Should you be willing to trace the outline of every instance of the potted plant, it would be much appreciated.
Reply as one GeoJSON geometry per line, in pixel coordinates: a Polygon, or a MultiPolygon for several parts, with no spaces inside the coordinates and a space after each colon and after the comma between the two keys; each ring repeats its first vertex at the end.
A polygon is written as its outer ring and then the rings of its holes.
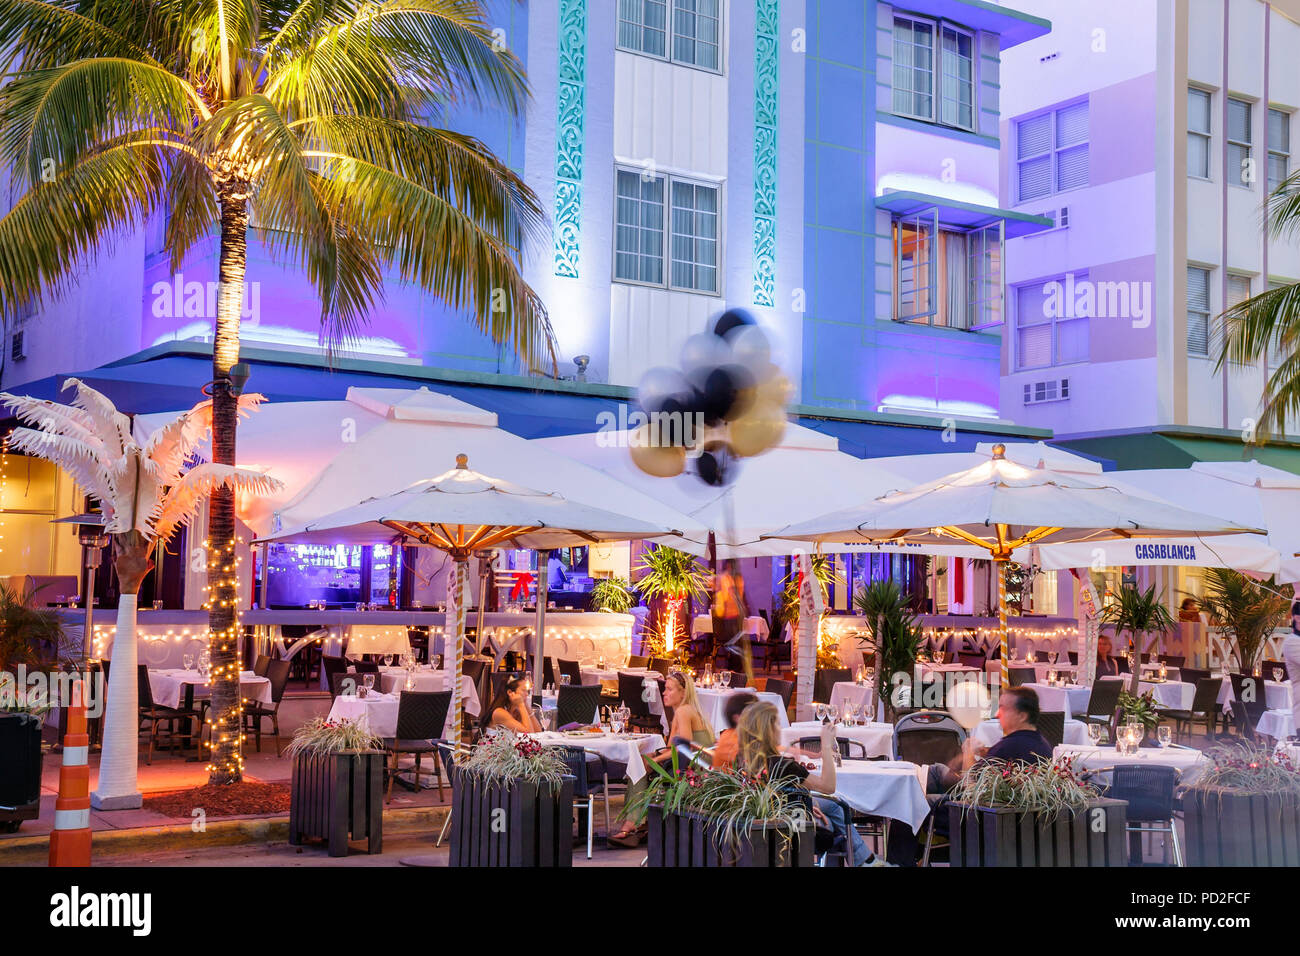
{"type": "MultiPolygon", "coordinates": [[[[911,703],[894,690],[894,675],[905,675],[906,681],[899,681],[898,687],[910,687],[923,636],[922,629],[916,626],[916,617],[897,583],[891,580],[873,581],[854,594],[854,607],[870,621],[876,649],[875,685],[873,695],[884,701],[886,721],[892,722],[900,709],[911,703]]],[[[874,698],[870,704],[874,715],[874,698]]]]}
{"type": "Polygon", "coordinates": [[[599,579],[594,583],[591,595],[592,607],[596,610],[615,613],[628,613],[634,602],[634,596],[628,581],[622,577],[612,576],[599,579]]]}
{"type": "Polygon", "coordinates": [[[715,770],[692,764],[680,773],[675,751],[670,769],[651,762],[652,775],[643,789],[632,797],[623,815],[648,824],[647,866],[656,867],[802,867],[812,866],[814,833],[803,804],[786,789],[772,784],[765,774],[756,777],[740,770],[715,770]]]}
{"type": "Polygon", "coordinates": [[[1162,596],[1157,594],[1154,584],[1141,592],[1134,587],[1123,587],[1118,591],[1115,601],[1104,608],[1100,616],[1101,623],[1115,626],[1117,634],[1127,631],[1130,636],[1131,649],[1129,653],[1130,676],[1128,690],[1130,694],[1137,695],[1141,676],[1141,654],[1148,653],[1152,647],[1156,646],[1161,636],[1176,629],[1176,624],[1162,596]]]}
{"type": "Polygon", "coordinates": [[[349,838],[367,841],[367,853],[380,853],[382,848],[382,799],[385,755],[380,742],[364,725],[353,721],[315,718],[296,731],[286,753],[292,760],[289,832],[289,844],[299,845],[306,839],[326,839],[330,857],[347,855],[349,838]]]}
{"type": "Polygon", "coordinates": [[[1126,838],[1126,802],[1100,798],[1096,788],[1077,777],[1068,757],[1055,762],[1043,760],[1033,764],[995,760],[981,761],[965,774],[950,803],[951,866],[1128,866],[1126,838]]]}
{"type": "Polygon", "coordinates": [[[1144,734],[1141,746],[1156,747],[1155,733],[1160,721],[1160,713],[1152,691],[1149,690],[1137,696],[1125,690],[1120,693],[1118,701],[1121,723],[1126,723],[1129,718],[1136,718],[1144,728],[1144,734]]]}
{"type": "Polygon", "coordinates": [[[1207,614],[1211,626],[1230,642],[1238,673],[1250,674],[1259,660],[1269,637],[1274,630],[1287,622],[1295,592],[1291,585],[1278,586],[1272,578],[1261,584],[1234,570],[1221,568],[1206,568],[1205,573],[1205,593],[1199,600],[1200,606],[1207,614]]]}
{"type": "Polygon", "coordinates": [[[1271,753],[1247,742],[1220,745],[1205,751],[1209,766],[1182,794],[1188,866],[1300,866],[1300,773],[1286,752],[1271,753]]]}
{"type": "Polygon", "coordinates": [[[709,578],[705,569],[694,556],[666,546],[653,545],[643,553],[637,570],[643,572],[635,585],[645,599],[658,602],[655,630],[661,635],[664,653],[671,656],[686,644],[680,637],[690,634],[689,616],[692,601],[705,599],[709,578]]]}
{"type": "Polygon", "coordinates": [[[458,755],[453,780],[450,862],[451,866],[571,867],[574,781],[558,751],[504,729],[488,736],[472,748],[458,755]]]}

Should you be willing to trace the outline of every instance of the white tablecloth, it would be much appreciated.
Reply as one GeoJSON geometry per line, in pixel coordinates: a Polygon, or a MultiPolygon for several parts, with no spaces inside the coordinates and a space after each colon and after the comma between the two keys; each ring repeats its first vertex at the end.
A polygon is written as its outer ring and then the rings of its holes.
{"type": "MultiPolygon", "coordinates": [[[[976,727],[972,735],[981,746],[990,747],[1004,736],[1000,724],[996,719],[984,721],[976,727]]],[[[1086,745],[1089,741],[1085,723],[1072,719],[1066,719],[1064,728],[1063,742],[1067,744],[1086,745]]]]}
{"type": "MultiPolygon", "coordinates": [[[[195,698],[211,696],[208,680],[196,671],[187,671],[183,669],[148,670],[151,696],[156,705],[173,708],[179,707],[183,701],[186,685],[193,685],[195,698]]],[[[268,678],[255,675],[252,671],[241,671],[240,680],[241,698],[267,705],[271,705],[271,685],[268,678]]]]}
{"type": "MultiPolygon", "coordinates": [[[[1292,705],[1291,685],[1289,681],[1278,682],[1271,680],[1264,680],[1265,701],[1268,710],[1290,709],[1292,705]]],[[[1224,677],[1219,694],[1218,701],[1225,711],[1230,712],[1232,707],[1228,706],[1235,698],[1231,680],[1224,677]]]]}
{"type": "MultiPolygon", "coordinates": [[[[418,692],[440,692],[450,689],[449,671],[422,667],[413,672],[414,685],[411,689],[418,692]]],[[[404,668],[380,666],[381,692],[389,694],[405,689],[407,673],[404,668]]],[[[466,701],[466,708],[471,697],[478,703],[478,692],[472,679],[467,675],[462,674],[461,692],[466,701]]]]}
{"type": "MultiPolygon", "coordinates": [[[[1067,755],[1074,756],[1073,765],[1076,770],[1106,770],[1115,766],[1131,764],[1164,766],[1173,767],[1180,771],[1179,785],[1193,784],[1208,764],[1203,754],[1196,750],[1172,747],[1162,749],[1141,747],[1136,755],[1120,755],[1114,746],[1071,745],[1065,744],[1054,749],[1054,760],[1067,755]]],[[[1094,782],[1109,783],[1110,774],[1101,773],[1092,778],[1094,782]]]]}
{"type": "Polygon", "coordinates": [[[348,645],[346,654],[349,658],[358,659],[364,654],[377,655],[388,654],[401,655],[409,653],[410,649],[408,629],[405,625],[350,625],[348,629],[348,645]]]}
{"type": "MultiPolygon", "coordinates": [[[[893,727],[890,723],[874,723],[850,727],[840,725],[836,727],[836,738],[845,738],[862,744],[866,751],[867,758],[881,756],[892,759],[894,755],[893,748],[893,727]]],[[[822,724],[814,720],[794,723],[780,731],[780,741],[783,746],[790,746],[807,737],[820,738],[822,724]]]]}
{"type": "Polygon", "coordinates": [[[612,681],[617,683],[619,672],[643,677],[651,671],[645,667],[607,667],[603,669],[595,666],[581,666],[581,672],[584,685],[598,684],[604,681],[612,681]]]}
{"type": "Polygon", "coordinates": [[[916,833],[931,810],[924,791],[928,768],[907,762],[846,760],[836,767],[836,789],[835,796],[860,813],[887,817],[904,822],[916,833]]]}
{"type": "Polygon", "coordinates": [[[1287,709],[1267,710],[1260,718],[1256,726],[1257,732],[1279,740],[1283,740],[1296,733],[1293,710],[1287,707],[1287,709]]]}
{"type": "MultiPolygon", "coordinates": [[[[770,633],[768,623],[763,617],[756,615],[745,617],[741,632],[737,633],[737,640],[742,633],[759,640],[766,640],[770,633]]],[[[712,633],[713,627],[711,615],[697,615],[692,620],[692,637],[712,633]]]]}
{"type": "Polygon", "coordinates": [[[958,663],[950,663],[940,664],[926,663],[920,665],[922,677],[926,678],[933,674],[947,674],[967,672],[974,673],[979,673],[979,668],[964,664],[958,663]]]}
{"type": "Polygon", "coordinates": [[[547,746],[576,746],[599,753],[609,761],[627,764],[627,778],[634,783],[640,780],[648,771],[640,755],[653,753],[665,746],[664,738],[657,734],[632,734],[571,737],[557,731],[527,735],[547,746]]]}
{"type": "MultiPolygon", "coordinates": [[[[330,719],[360,721],[364,719],[371,733],[384,738],[395,737],[400,694],[385,694],[372,692],[365,698],[341,695],[335,698],[329,714],[330,719]]],[[[464,711],[471,716],[480,716],[481,708],[477,693],[464,697],[464,711]]],[[[443,734],[446,739],[458,739],[453,723],[452,713],[450,708],[443,734]]]]}
{"type": "Polygon", "coordinates": [[[1063,712],[1067,721],[1078,715],[1086,712],[1091,690],[1086,686],[1054,686],[1040,683],[1022,685],[1033,689],[1038,695],[1040,711],[1063,712]]]}
{"type": "Polygon", "coordinates": [[[727,727],[724,712],[726,701],[732,696],[739,694],[756,695],[760,701],[773,704],[778,712],[779,727],[786,727],[789,723],[783,699],[779,694],[767,692],[757,692],[748,688],[737,689],[697,688],[696,692],[703,717],[713,730],[715,736],[727,727]]]}

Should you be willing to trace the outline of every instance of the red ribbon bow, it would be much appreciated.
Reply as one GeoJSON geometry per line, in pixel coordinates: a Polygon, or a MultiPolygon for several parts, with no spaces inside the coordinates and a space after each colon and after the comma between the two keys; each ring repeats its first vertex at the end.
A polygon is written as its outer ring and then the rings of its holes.
{"type": "Polygon", "coordinates": [[[529,592],[533,585],[535,579],[533,573],[526,571],[516,571],[514,574],[514,583],[510,595],[510,600],[521,599],[527,599],[529,592]]]}

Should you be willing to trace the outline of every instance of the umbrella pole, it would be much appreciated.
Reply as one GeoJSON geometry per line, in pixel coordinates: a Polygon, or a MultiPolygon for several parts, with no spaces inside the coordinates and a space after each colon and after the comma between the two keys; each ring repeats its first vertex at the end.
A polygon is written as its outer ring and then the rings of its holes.
{"type": "Polygon", "coordinates": [[[1009,646],[1007,616],[1007,592],[1006,573],[1008,561],[1004,558],[993,558],[997,574],[998,612],[1001,659],[1001,685],[1004,689],[1010,686],[1009,681],[1009,646]]]}
{"type": "Polygon", "coordinates": [[[532,684],[534,695],[540,694],[543,687],[544,672],[543,667],[545,652],[545,616],[547,604],[550,550],[538,550],[537,555],[537,583],[536,634],[532,684]]]}
{"type": "Polygon", "coordinates": [[[480,588],[476,624],[476,654],[481,656],[484,639],[484,620],[488,577],[490,573],[492,552],[477,554],[477,558],[479,570],[480,588]]]}
{"type": "Polygon", "coordinates": [[[464,703],[462,694],[463,648],[466,616],[465,599],[467,579],[467,559],[458,555],[454,560],[452,590],[454,605],[454,619],[450,652],[451,656],[451,683],[452,695],[451,706],[453,734],[453,743],[458,745],[463,734],[463,715],[464,703]]]}

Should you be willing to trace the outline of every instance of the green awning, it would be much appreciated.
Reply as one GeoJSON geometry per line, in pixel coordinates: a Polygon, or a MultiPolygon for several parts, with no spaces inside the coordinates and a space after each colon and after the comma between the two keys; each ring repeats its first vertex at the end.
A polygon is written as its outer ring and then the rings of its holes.
{"type": "Polygon", "coordinates": [[[1300,475],[1300,444],[1289,441],[1272,441],[1265,444],[1248,444],[1242,441],[1240,433],[1226,430],[1172,428],[1156,432],[1104,435],[1090,437],[1058,440],[1054,444],[1090,455],[1114,460],[1119,470],[1166,468],[1185,468],[1199,461],[1244,461],[1254,459],[1264,464],[1300,475]]]}

